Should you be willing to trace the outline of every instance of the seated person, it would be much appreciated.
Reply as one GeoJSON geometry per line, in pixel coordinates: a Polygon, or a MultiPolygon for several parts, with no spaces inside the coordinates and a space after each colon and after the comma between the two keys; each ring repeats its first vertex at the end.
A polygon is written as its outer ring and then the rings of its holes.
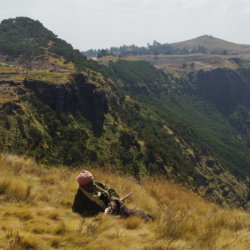
{"type": "Polygon", "coordinates": [[[111,189],[99,182],[94,181],[92,173],[84,169],[77,177],[76,179],[79,185],[74,201],[72,209],[74,212],[78,213],[83,216],[92,216],[96,215],[101,212],[104,212],[106,208],[110,205],[112,201],[121,201],[119,196],[114,189],[111,189]]]}

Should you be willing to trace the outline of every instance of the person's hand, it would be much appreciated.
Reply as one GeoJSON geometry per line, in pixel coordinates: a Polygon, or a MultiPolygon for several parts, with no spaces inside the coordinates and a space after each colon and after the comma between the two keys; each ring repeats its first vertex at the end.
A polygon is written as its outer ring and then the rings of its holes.
{"type": "Polygon", "coordinates": [[[109,208],[108,213],[111,214],[115,215],[119,214],[121,204],[120,203],[118,200],[111,200],[108,206],[109,208]]]}

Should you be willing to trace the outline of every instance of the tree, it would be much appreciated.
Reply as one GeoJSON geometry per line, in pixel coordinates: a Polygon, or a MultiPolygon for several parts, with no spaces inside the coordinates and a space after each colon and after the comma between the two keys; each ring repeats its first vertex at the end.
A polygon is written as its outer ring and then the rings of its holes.
{"type": "Polygon", "coordinates": [[[97,59],[98,58],[104,57],[110,55],[110,52],[109,54],[108,50],[103,49],[99,51],[97,55],[97,59]]]}

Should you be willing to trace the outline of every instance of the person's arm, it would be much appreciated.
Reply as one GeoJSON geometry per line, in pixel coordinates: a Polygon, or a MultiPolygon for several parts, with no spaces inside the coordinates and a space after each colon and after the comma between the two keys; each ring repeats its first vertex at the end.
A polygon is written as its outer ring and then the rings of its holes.
{"type": "Polygon", "coordinates": [[[107,189],[109,190],[107,190],[110,195],[112,201],[113,200],[120,200],[120,197],[116,191],[116,190],[109,188],[107,189]]]}
{"type": "Polygon", "coordinates": [[[107,191],[110,197],[110,200],[120,200],[120,196],[119,195],[116,191],[115,189],[110,188],[107,186],[101,183],[97,182],[96,181],[96,185],[97,185],[106,191],[107,191]]]}

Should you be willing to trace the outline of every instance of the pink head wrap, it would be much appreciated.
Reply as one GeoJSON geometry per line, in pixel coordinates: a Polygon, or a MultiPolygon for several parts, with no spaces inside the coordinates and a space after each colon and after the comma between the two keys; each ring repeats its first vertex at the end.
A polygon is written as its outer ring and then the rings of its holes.
{"type": "Polygon", "coordinates": [[[90,171],[84,170],[77,176],[77,178],[76,179],[80,186],[82,186],[86,185],[91,182],[93,181],[93,177],[92,173],[88,172],[90,171]]]}

